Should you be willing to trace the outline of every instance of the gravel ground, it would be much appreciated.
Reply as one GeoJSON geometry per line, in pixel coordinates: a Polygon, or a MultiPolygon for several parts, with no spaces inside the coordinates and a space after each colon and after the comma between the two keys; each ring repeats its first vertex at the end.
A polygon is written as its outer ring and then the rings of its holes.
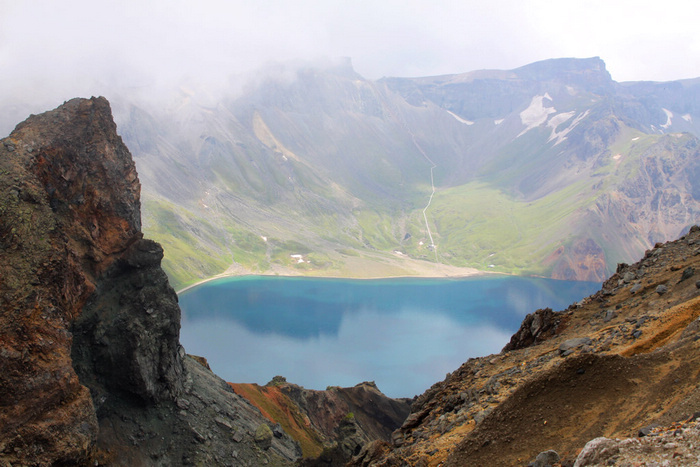
{"type": "Polygon", "coordinates": [[[575,467],[592,466],[651,467],[682,466],[700,466],[700,427],[696,420],[653,429],[647,436],[639,438],[617,439],[597,438],[586,444],[576,461],[575,467]]]}

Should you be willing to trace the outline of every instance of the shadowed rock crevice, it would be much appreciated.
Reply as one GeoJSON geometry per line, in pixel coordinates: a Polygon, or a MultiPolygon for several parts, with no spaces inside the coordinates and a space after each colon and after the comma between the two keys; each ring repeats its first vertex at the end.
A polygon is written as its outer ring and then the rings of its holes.
{"type": "Polygon", "coordinates": [[[95,400],[100,401],[110,393],[120,393],[135,397],[146,404],[174,398],[182,392],[182,376],[184,371],[179,344],[180,313],[175,292],[168,284],[167,277],[160,267],[163,250],[158,244],[150,240],[140,239],[132,243],[122,257],[106,271],[97,289],[88,301],[81,315],[75,322],[72,330],[74,337],[72,353],[74,365],[82,382],[90,384],[95,400]]]}

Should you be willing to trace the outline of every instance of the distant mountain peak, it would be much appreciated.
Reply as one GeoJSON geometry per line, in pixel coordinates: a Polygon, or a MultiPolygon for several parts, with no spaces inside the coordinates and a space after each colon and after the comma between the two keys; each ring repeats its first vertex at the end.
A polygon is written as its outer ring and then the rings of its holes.
{"type": "Polygon", "coordinates": [[[514,70],[519,78],[524,79],[542,81],[558,81],[587,88],[597,93],[607,94],[612,90],[613,80],[606,68],[604,61],[598,57],[584,59],[570,58],[551,59],[533,63],[514,70]]]}

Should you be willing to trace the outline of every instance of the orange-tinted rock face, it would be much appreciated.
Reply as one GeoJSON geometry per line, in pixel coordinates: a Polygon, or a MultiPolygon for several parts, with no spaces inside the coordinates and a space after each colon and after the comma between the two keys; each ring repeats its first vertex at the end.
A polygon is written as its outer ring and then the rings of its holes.
{"type": "Polygon", "coordinates": [[[22,141],[27,149],[33,149],[29,155],[32,172],[43,186],[49,204],[72,253],[76,254],[86,272],[97,275],[105,270],[140,230],[140,185],[130,153],[117,134],[108,102],[102,98],[90,100],[73,100],[53,112],[31,117],[16,128],[9,138],[22,141]]]}
{"type": "Polygon", "coordinates": [[[566,280],[575,280],[601,282],[606,278],[606,267],[605,254],[602,248],[593,240],[589,238],[578,238],[568,247],[561,247],[554,252],[546,261],[555,264],[552,274],[552,278],[566,280]]]}
{"type": "Polygon", "coordinates": [[[307,459],[300,465],[343,465],[352,455],[356,454],[362,444],[377,440],[389,441],[393,431],[402,424],[409,412],[410,402],[405,399],[391,399],[381,393],[374,383],[366,382],[347,388],[333,387],[323,391],[306,389],[277,378],[270,384],[262,386],[255,384],[239,384],[229,383],[235,392],[246,398],[261,411],[270,420],[281,425],[287,433],[300,442],[305,458],[318,458],[317,460],[307,459]],[[336,442],[336,448],[322,452],[325,446],[336,442]]]}
{"type": "Polygon", "coordinates": [[[139,183],[129,152],[116,134],[109,105],[103,97],[89,100],[72,100],[53,112],[31,117],[0,143],[0,308],[0,449],[7,460],[21,464],[64,461],[73,462],[85,458],[97,435],[97,422],[89,390],[80,384],[71,362],[71,323],[79,314],[105,271],[140,234],[139,183]]]}

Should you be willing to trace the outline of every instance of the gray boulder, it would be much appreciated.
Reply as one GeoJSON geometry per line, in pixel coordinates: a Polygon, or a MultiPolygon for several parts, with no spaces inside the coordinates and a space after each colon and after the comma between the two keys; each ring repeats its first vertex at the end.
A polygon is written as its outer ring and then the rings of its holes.
{"type": "Polygon", "coordinates": [[[560,462],[560,456],[556,451],[552,450],[548,450],[540,453],[537,456],[534,463],[533,462],[532,467],[551,467],[556,463],[560,462]]]}
{"type": "Polygon", "coordinates": [[[603,437],[599,437],[592,440],[587,443],[578,456],[574,464],[574,467],[582,467],[590,465],[601,464],[606,465],[606,462],[619,452],[618,443],[611,439],[603,437]]]}
{"type": "Polygon", "coordinates": [[[585,345],[590,345],[592,342],[589,337],[577,337],[579,338],[574,338],[564,341],[559,347],[560,355],[564,356],[568,355],[578,348],[585,345]]]}

